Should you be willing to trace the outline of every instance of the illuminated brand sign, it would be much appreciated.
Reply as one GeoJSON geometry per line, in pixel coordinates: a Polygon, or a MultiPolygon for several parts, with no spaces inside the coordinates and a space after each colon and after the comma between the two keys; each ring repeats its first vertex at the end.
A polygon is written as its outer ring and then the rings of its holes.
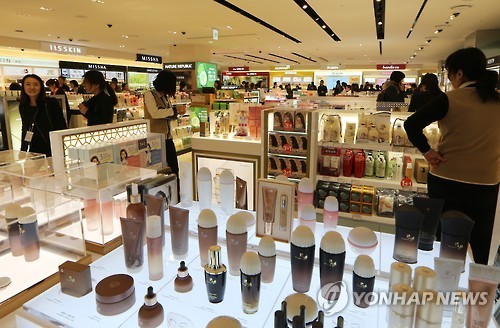
{"type": "Polygon", "coordinates": [[[136,61],[146,62],[162,64],[162,57],[143,54],[136,54],[136,61]]]}
{"type": "Polygon", "coordinates": [[[193,62],[181,62],[179,63],[165,63],[164,65],[164,69],[173,70],[194,70],[195,68],[195,63],[193,62]]]}
{"type": "Polygon", "coordinates": [[[130,66],[126,69],[130,72],[134,72],[147,73],[151,73],[155,74],[160,72],[161,70],[162,69],[155,68],[137,67],[130,67],[130,66]]]}
{"type": "Polygon", "coordinates": [[[406,64],[377,64],[377,70],[402,70],[406,69],[406,64]]]}
{"type": "Polygon", "coordinates": [[[91,69],[104,70],[108,69],[106,67],[106,65],[96,64],[88,64],[88,68],[91,69]]]}
{"type": "Polygon", "coordinates": [[[231,71],[249,71],[249,67],[248,66],[244,66],[242,67],[229,67],[228,70],[231,71]]]}
{"type": "Polygon", "coordinates": [[[63,44],[47,42],[41,42],[41,50],[50,52],[55,53],[67,54],[78,55],[85,55],[86,53],[86,48],[80,46],[63,44]]]}
{"type": "Polygon", "coordinates": [[[325,69],[332,70],[338,70],[339,68],[339,66],[327,66],[327,68],[325,69]]]}
{"type": "Polygon", "coordinates": [[[290,65],[286,65],[284,66],[276,66],[275,65],[274,70],[288,70],[292,69],[290,65]]]}
{"type": "Polygon", "coordinates": [[[122,72],[126,72],[126,66],[122,66],[103,64],[76,62],[59,61],[59,68],[64,69],[71,69],[90,70],[92,69],[104,71],[122,72]]]}

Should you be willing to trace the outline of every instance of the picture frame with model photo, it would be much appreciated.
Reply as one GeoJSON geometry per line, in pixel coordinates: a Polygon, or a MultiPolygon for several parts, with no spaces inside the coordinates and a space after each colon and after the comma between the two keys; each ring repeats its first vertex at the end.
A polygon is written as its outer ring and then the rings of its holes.
{"type": "Polygon", "coordinates": [[[293,226],[293,212],[295,204],[295,194],[296,184],[288,181],[260,178],[257,182],[256,234],[258,237],[271,236],[274,240],[286,243],[290,243],[293,226]]]}

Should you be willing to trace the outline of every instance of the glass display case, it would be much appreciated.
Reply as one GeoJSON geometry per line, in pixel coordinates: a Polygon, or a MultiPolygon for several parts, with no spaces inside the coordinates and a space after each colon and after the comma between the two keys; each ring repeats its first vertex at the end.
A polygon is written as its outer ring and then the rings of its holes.
{"type": "Polygon", "coordinates": [[[37,153],[29,152],[14,150],[6,150],[4,151],[0,151],[0,166],[3,166],[27,159],[42,159],[46,157],[46,155],[37,153]]]}
{"type": "Polygon", "coordinates": [[[119,217],[126,217],[127,197],[125,191],[128,184],[140,182],[145,179],[156,177],[156,170],[146,169],[108,163],[95,166],[84,166],[47,178],[45,182],[46,188],[76,197],[82,200],[84,219],[82,223],[85,235],[85,239],[88,250],[99,253],[104,254],[121,244],[121,231],[119,217]]]}
{"type": "MultiPolygon", "coordinates": [[[[0,210],[0,275],[3,282],[0,291],[0,318],[17,308],[37,294],[52,286],[58,282],[58,266],[67,261],[90,263],[90,258],[86,254],[81,219],[81,211],[80,200],[74,197],[48,191],[30,193],[31,188],[25,187],[29,196],[17,202],[10,202],[0,210]]],[[[2,190],[4,196],[8,195],[8,190],[2,190]]]]}

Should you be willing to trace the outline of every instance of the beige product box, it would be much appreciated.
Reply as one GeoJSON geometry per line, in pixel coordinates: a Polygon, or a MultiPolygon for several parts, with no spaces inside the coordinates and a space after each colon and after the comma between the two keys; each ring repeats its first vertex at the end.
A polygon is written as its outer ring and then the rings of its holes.
{"type": "Polygon", "coordinates": [[[375,124],[378,134],[378,143],[384,143],[389,144],[390,140],[391,123],[390,122],[390,113],[377,113],[375,114],[371,114],[374,116],[375,120],[375,124]]]}
{"type": "Polygon", "coordinates": [[[345,132],[344,143],[350,144],[354,144],[356,135],[356,123],[353,123],[350,122],[346,123],[346,128],[345,132]]]}
{"type": "Polygon", "coordinates": [[[104,163],[113,163],[114,159],[114,149],[112,145],[104,144],[97,144],[95,145],[89,145],[80,149],[78,153],[79,153],[79,159],[84,162],[94,162],[98,165],[104,163]]]}
{"type": "Polygon", "coordinates": [[[143,156],[145,163],[141,167],[146,167],[150,169],[154,169],[159,170],[166,167],[165,135],[161,133],[149,133],[147,136],[147,142],[145,150],[145,156],[143,156]]]}
{"type": "Polygon", "coordinates": [[[414,176],[417,183],[421,183],[426,184],[427,182],[427,175],[429,170],[429,166],[425,159],[416,159],[415,162],[414,176]]]}

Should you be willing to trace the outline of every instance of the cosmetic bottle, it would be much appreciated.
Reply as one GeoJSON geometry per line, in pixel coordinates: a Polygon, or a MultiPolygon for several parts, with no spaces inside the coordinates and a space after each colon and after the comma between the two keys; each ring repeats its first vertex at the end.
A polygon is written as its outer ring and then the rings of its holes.
{"type": "MultiPolygon", "coordinates": [[[[330,301],[336,301],[340,295],[340,290],[333,293],[329,293],[333,284],[340,282],[343,280],[344,267],[346,254],[344,241],[342,237],[338,232],[332,231],[328,231],[321,240],[319,256],[320,276],[320,285],[322,297],[330,301]]],[[[340,284],[338,286],[340,289],[340,284]]]]}
{"type": "Polygon", "coordinates": [[[373,292],[375,281],[375,276],[376,272],[373,260],[370,256],[362,254],[358,256],[355,261],[354,265],[353,274],[353,300],[355,305],[362,308],[366,308],[370,305],[367,301],[369,300],[369,294],[373,292]]]}
{"type": "Polygon", "coordinates": [[[146,220],[147,240],[148,263],[149,273],[149,280],[155,281],[163,278],[163,251],[161,235],[162,228],[161,223],[161,218],[156,215],[148,216],[146,220]]]}
{"type": "Polygon", "coordinates": [[[386,169],[386,163],[385,156],[382,151],[377,154],[377,157],[375,163],[375,174],[377,178],[383,178],[385,177],[386,169]]]}
{"type": "Polygon", "coordinates": [[[209,247],[209,261],[205,268],[205,282],[208,296],[208,300],[212,303],[219,303],[223,300],[226,286],[226,266],[222,264],[221,257],[221,247],[218,245],[214,245],[209,247]]]}
{"type": "Polygon", "coordinates": [[[374,143],[377,143],[378,141],[379,134],[377,129],[374,123],[375,122],[373,122],[369,124],[369,129],[367,139],[368,137],[368,140],[374,143]]]}
{"type": "Polygon", "coordinates": [[[392,131],[392,145],[395,146],[404,146],[405,142],[405,131],[402,125],[403,124],[402,120],[399,120],[398,124],[395,124],[392,131]]]}
{"type": "Polygon", "coordinates": [[[394,180],[395,178],[397,166],[395,157],[391,157],[390,160],[387,161],[386,174],[386,178],[390,180],[394,180]]]}
{"type": "Polygon", "coordinates": [[[38,226],[37,216],[33,208],[29,207],[21,207],[18,212],[19,214],[19,221],[18,219],[21,242],[23,250],[24,257],[26,262],[31,262],[39,259],[40,255],[40,239],[39,235],[38,226]]]}
{"type": "Polygon", "coordinates": [[[302,207],[306,204],[311,204],[312,206],[314,199],[314,187],[311,179],[307,178],[302,178],[298,184],[297,199],[298,203],[297,208],[298,213],[302,213],[301,212],[302,207]]]}
{"type": "Polygon", "coordinates": [[[199,243],[200,261],[203,268],[208,262],[208,248],[213,245],[218,245],[218,226],[216,214],[210,209],[205,209],[200,212],[198,219],[198,239],[199,243]]]}
{"type": "Polygon", "coordinates": [[[137,220],[126,218],[120,218],[121,224],[122,236],[122,240],[124,253],[125,263],[127,268],[138,268],[142,266],[143,262],[143,248],[144,242],[143,234],[145,223],[144,221],[137,220]]]}
{"type": "MultiPolygon", "coordinates": [[[[126,212],[127,218],[142,221],[145,223],[147,214],[146,213],[146,208],[144,204],[141,200],[141,196],[138,192],[138,188],[137,184],[133,183],[132,184],[130,199],[130,203],[127,207],[126,212]]],[[[146,236],[145,231],[143,231],[144,239],[146,236]]]]}
{"type": "Polygon", "coordinates": [[[84,211],[86,222],[87,228],[89,231],[93,231],[98,230],[100,225],[99,218],[99,210],[95,192],[89,191],[84,191],[83,197],[84,207],[84,211]]]}
{"type": "Polygon", "coordinates": [[[138,315],[138,319],[139,327],[153,328],[161,326],[164,320],[164,311],[162,305],[158,303],[156,294],[153,291],[153,287],[149,286],[147,294],[144,298],[144,305],[140,309],[138,315]]]}
{"type": "Polygon", "coordinates": [[[436,239],[436,233],[443,206],[445,201],[438,199],[434,199],[419,197],[413,197],[413,203],[415,207],[421,211],[424,215],[423,221],[420,233],[420,236],[418,248],[425,251],[429,251],[433,250],[433,244],[436,239]]]}
{"type": "Polygon", "coordinates": [[[191,291],[193,287],[193,280],[191,276],[190,277],[188,269],[186,266],[184,261],[181,261],[178,270],[177,276],[175,279],[174,283],[174,287],[175,291],[181,293],[185,293],[191,291]]]}
{"type": "MultiPolygon", "coordinates": [[[[458,211],[446,211],[441,218],[441,238],[440,253],[439,257],[461,260],[465,263],[466,255],[469,242],[470,234],[474,225],[474,221],[465,214],[458,211]]],[[[464,265],[462,268],[462,272],[464,272],[464,265]]]]}
{"type": "Polygon", "coordinates": [[[248,251],[243,254],[240,266],[240,284],[242,296],[242,308],[244,313],[249,314],[257,313],[259,304],[261,281],[261,263],[257,253],[248,251]]]}
{"type": "Polygon", "coordinates": [[[398,261],[408,263],[417,263],[418,246],[419,240],[420,230],[423,220],[423,214],[418,209],[411,205],[404,204],[395,209],[395,217],[396,229],[393,258],[398,261]]]}
{"type": "Polygon", "coordinates": [[[241,258],[243,254],[247,251],[247,241],[248,237],[246,220],[242,216],[235,214],[230,216],[227,222],[226,227],[226,237],[228,256],[229,273],[234,276],[239,276],[241,258]]]}
{"type": "Polygon", "coordinates": [[[397,157],[396,160],[396,164],[394,180],[399,181],[401,181],[403,177],[403,161],[402,157],[397,157]]]}
{"type": "Polygon", "coordinates": [[[389,327],[401,328],[408,327],[413,327],[413,322],[415,310],[415,304],[412,302],[410,300],[414,291],[409,285],[405,284],[400,284],[398,283],[393,285],[391,291],[394,295],[394,299],[395,301],[390,304],[387,310],[388,312],[388,318],[387,322],[389,327]]]}
{"type": "Polygon", "coordinates": [[[212,175],[209,169],[205,167],[203,167],[198,170],[197,177],[197,189],[198,193],[199,207],[200,211],[204,209],[210,209],[212,201],[212,175]]]}
{"type": "Polygon", "coordinates": [[[236,208],[246,210],[248,209],[248,201],[247,186],[247,182],[241,178],[240,177],[236,177],[236,208]]]}
{"type": "Polygon", "coordinates": [[[332,137],[333,128],[332,123],[328,115],[323,115],[321,119],[322,121],[323,130],[322,135],[322,141],[325,142],[330,142],[332,137]]]}
{"type": "Polygon", "coordinates": [[[162,246],[166,245],[165,244],[165,208],[166,202],[164,196],[157,196],[148,194],[144,194],[144,199],[146,207],[146,212],[148,216],[156,215],[160,217],[161,221],[161,228],[162,246]]]}
{"type": "Polygon", "coordinates": [[[389,286],[388,290],[390,291],[392,290],[392,286],[396,284],[400,284],[411,285],[412,271],[412,269],[408,264],[400,262],[393,262],[391,265],[389,282],[389,286]]]}
{"type": "Polygon", "coordinates": [[[276,310],[274,314],[274,328],[288,328],[288,324],[287,322],[286,315],[283,311],[279,310],[276,310]]]}
{"type": "Polygon", "coordinates": [[[293,232],[290,245],[291,269],[293,288],[297,293],[305,293],[309,291],[314,263],[315,247],[315,240],[314,235],[310,228],[300,224],[293,232]]]}
{"type": "Polygon", "coordinates": [[[361,123],[358,129],[357,134],[357,139],[363,140],[367,140],[368,138],[368,128],[367,128],[365,123],[361,123]]]}
{"type": "Polygon", "coordinates": [[[323,208],[323,221],[324,229],[327,230],[331,230],[336,229],[338,222],[339,213],[338,208],[338,201],[336,197],[332,196],[328,196],[325,200],[323,208]]]}
{"type": "Polygon", "coordinates": [[[344,328],[344,318],[341,316],[337,317],[337,319],[336,328],[344,328]]]}
{"type": "Polygon", "coordinates": [[[343,176],[348,177],[350,177],[352,174],[354,166],[354,159],[355,155],[352,149],[346,149],[343,156],[342,164],[342,168],[343,176]]]}
{"type": "Polygon", "coordinates": [[[236,318],[228,316],[218,316],[210,321],[205,328],[244,328],[241,324],[236,318]]]}
{"type": "Polygon", "coordinates": [[[186,258],[188,253],[189,242],[188,238],[189,220],[189,210],[173,206],[169,206],[169,210],[170,228],[172,251],[175,260],[181,260],[186,258]]]}
{"type": "Polygon", "coordinates": [[[342,129],[341,124],[341,119],[339,115],[330,115],[329,120],[331,124],[331,134],[330,141],[335,142],[341,142],[341,133],[342,129]]]}
{"type": "Polygon", "coordinates": [[[375,161],[374,159],[371,151],[368,151],[368,155],[366,156],[365,163],[365,176],[368,177],[372,177],[374,174],[375,161]]]}
{"type": "Polygon", "coordinates": [[[458,288],[461,272],[463,265],[463,261],[459,260],[444,258],[434,257],[434,269],[436,273],[437,277],[436,286],[436,290],[440,292],[453,292],[459,289],[458,288]]]}
{"type": "Polygon", "coordinates": [[[324,328],[324,312],[322,311],[318,311],[318,316],[317,320],[315,320],[312,324],[311,328],[324,328]]]}
{"type": "Polygon", "coordinates": [[[266,236],[260,239],[259,245],[258,252],[260,260],[262,274],[261,279],[263,283],[271,283],[274,278],[276,262],[276,247],[275,242],[273,238],[268,236],[266,236]]]}
{"type": "Polygon", "coordinates": [[[442,328],[443,308],[443,302],[439,299],[441,299],[437,292],[434,290],[426,289],[421,291],[422,297],[426,299],[426,301],[417,306],[416,312],[415,323],[415,328],[442,328]]]}
{"type": "MultiPolygon", "coordinates": [[[[102,227],[102,232],[105,236],[113,233],[113,226],[114,210],[112,193],[108,190],[104,190],[99,192],[98,210],[100,214],[101,221],[102,227]]],[[[144,222],[145,218],[142,220],[144,222]]]]}
{"type": "Polygon", "coordinates": [[[21,240],[19,225],[18,221],[19,215],[19,211],[21,207],[18,203],[13,203],[6,206],[5,211],[5,217],[7,225],[9,245],[11,250],[12,256],[16,257],[23,255],[23,248],[21,240]]]}
{"type": "Polygon", "coordinates": [[[268,235],[272,235],[273,231],[273,227],[275,220],[276,207],[277,193],[277,189],[269,187],[264,186],[262,187],[263,207],[263,211],[264,230],[264,234],[268,235]]]}
{"type": "Polygon", "coordinates": [[[365,154],[363,150],[358,150],[355,155],[354,160],[354,176],[357,178],[363,178],[365,173],[365,154]]]}
{"type": "Polygon", "coordinates": [[[279,230],[282,231],[286,231],[288,227],[288,200],[289,202],[288,196],[283,194],[284,195],[280,195],[279,200],[279,230]]]}
{"type": "Polygon", "coordinates": [[[225,214],[232,215],[234,210],[235,204],[235,196],[234,177],[233,173],[228,169],[222,171],[220,175],[220,201],[221,207],[225,214]]]}
{"type": "Polygon", "coordinates": [[[497,287],[500,281],[500,267],[490,266],[474,263],[470,263],[469,268],[468,291],[477,295],[477,293],[482,293],[484,300],[479,301],[481,305],[477,303],[468,305],[467,314],[467,328],[484,328],[489,327],[489,323],[492,316],[493,307],[495,303],[495,298],[497,294],[497,287]]]}
{"type": "Polygon", "coordinates": [[[306,205],[303,205],[301,210],[299,213],[299,224],[302,225],[308,226],[314,234],[316,225],[316,210],[313,205],[309,204],[304,204],[306,205]]]}
{"type": "Polygon", "coordinates": [[[188,207],[192,206],[193,200],[193,192],[192,187],[193,189],[192,168],[192,162],[183,162],[179,169],[180,189],[181,207],[188,207]]]}
{"type": "Polygon", "coordinates": [[[414,273],[413,285],[414,291],[419,292],[427,289],[434,290],[436,289],[437,276],[435,271],[429,268],[424,266],[416,267],[414,273]]]}

